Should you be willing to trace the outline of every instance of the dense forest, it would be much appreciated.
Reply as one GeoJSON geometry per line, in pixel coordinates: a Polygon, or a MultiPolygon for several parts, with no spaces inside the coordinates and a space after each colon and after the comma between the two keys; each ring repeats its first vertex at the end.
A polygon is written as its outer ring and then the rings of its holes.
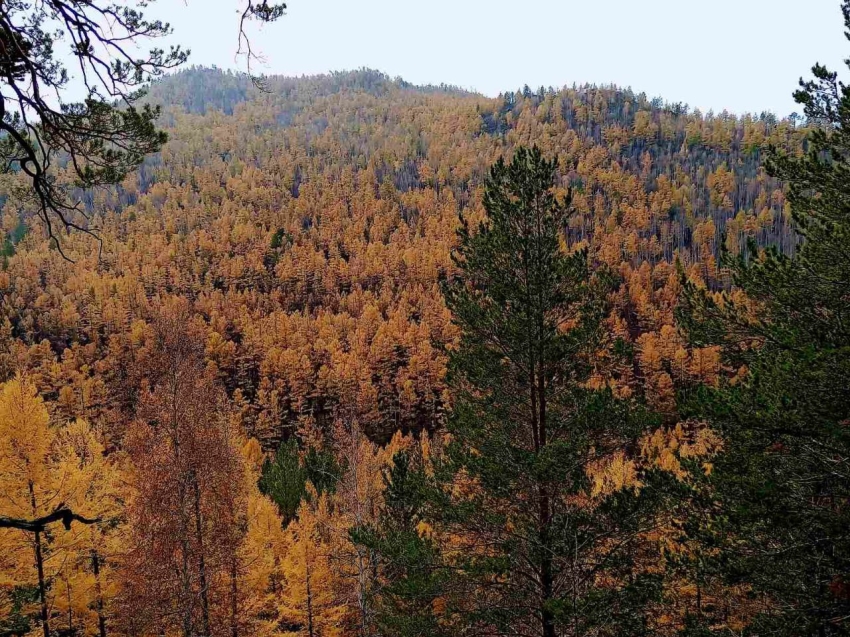
{"type": "Polygon", "coordinates": [[[729,285],[717,262],[724,244],[737,254],[750,237],[792,253],[797,242],[780,183],[767,176],[760,164],[761,149],[770,142],[798,152],[805,132],[789,121],[684,112],[611,87],[512,93],[496,100],[443,88],[418,89],[369,71],[297,80],[268,78],[269,94],[254,88],[249,78],[209,69],[192,69],[155,84],[150,97],[168,105],[163,118],[172,139],[114,192],[90,194],[104,248],[100,259],[90,237],[78,234],[64,243],[78,263],[70,267],[35,231],[20,239],[25,216],[10,206],[4,213],[7,253],[2,282],[5,325],[1,373],[9,379],[25,357],[43,397],[62,406],[64,416],[96,419],[119,441],[134,410],[136,354],[142,329],[171,297],[186,299],[203,326],[206,355],[242,415],[246,432],[270,451],[309,420],[325,431],[339,418],[356,420],[371,439],[385,443],[397,430],[416,432],[439,427],[446,403],[444,346],[457,337],[438,285],[455,270],[450,257],[461,212],[471,220],[482,217],[481,190],[491,163],[520,144],[534,144],[560,161],[559,189],[571,189],[575,211],[564,240],[572,246],[592,245],[597,259],[616,269],[624,284],[619,291],[616,332],[641,349],[621,383],[650,382],[657,401],[668,399],[673,375],[705,376],[713,365],[710,352],[683,352],[670,334],[679,283],[675,262],[716,289],[729,285]]]}
{"type": "MultiPolygon", "coordinates": [[[[155,80],[144,101],[163,108],[158,120],[169,140],[115,186],[77,189],[82,209],[68,213],[81,229],[57,239],[40,221],[38,206],[15,195],[21,174],[3,174],[0,298],[0,516],[32,521],[69,509],[81,520],[0,529],[0,634],[365,637],[430,635],[845,635],[850,633],[850,544],[847,540],[848,461],[847,133],[850,93],[801,92],[806,118],[704,113],[614,86],[528,87],[492,98],[447,86],[418,87],[370,69],[304,78],[251,76],[195,66],[155,80]]],[[[56,179],[71,182],[72,158],[59,154],[56,179]]]]}

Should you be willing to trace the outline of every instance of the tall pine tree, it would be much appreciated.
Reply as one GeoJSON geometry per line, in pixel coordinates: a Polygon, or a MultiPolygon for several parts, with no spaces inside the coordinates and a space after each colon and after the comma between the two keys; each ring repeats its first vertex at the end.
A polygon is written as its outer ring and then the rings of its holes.
{"type": "MultiPolygon", "coordinates": [[[[381,606],[384,612],[428,612],[416,598],[432,599],[438,625],[451,626],[450,634],[568,635],[644,633],[642,605],[658,593],[658,582],[640,567],[637,548],[643,530],[651,524],[651,503],[657,491],[647,485],[640,492],[637,466],[623,452],[656,423],[632,403],[617,399],[601,379],[600,352],[612,355],[615,348],[604,325],[614,278],[604,268],[592,268],[587,251],[570,251],[564,239],[571,207],[556,195],[557,162],[545,160],[538,149],[519,148],[510,164],[500,160],[493,167],[483,196],[488,220],[474,231],[462,223],[455,259],[461,274],[445,286],[446,300],[462,333],[459,347],[450,353],[450,374],[455,403],[447,426],[450,442],[418,479],[396,466],[391,478],[387,528],[372,544],[396,578],[383,592],[393,599],[381,606]],[[595,491],[592,467],[605,474],[610,490],[595,491]],[[403,475],[404,485],[393,483],[403,475]]],[[[435,633],[427,619],[403,622],[384,615],[383,625],[394,627],[393,635],[435,633]]]]}
{"type": "MultiPolygon", "coordinates": [[[[732,582],[749,586],[763,600],[763,610],[750,630],[759,635],[850,635],[850,382],[850,88],[837,81],[837,75],[816,64],[813,81],[803,82],[794,96],[816,128],[809,137],[807,152],[800,157],[771,152],[767,172],[786,181],[792,213],[803,242],[796,256],[789,256],[772,249],[759,253],[753,244],[746,255],[726,259],[737,287],[745,293],[746,299],[732,293],[717,297],[692,285],[686,286],[679,312],[681,322],[695,345],[722,345],[727,364],[746,373],[744,382],[727,384],[716,391],[703,388],[687,396],[685,403],[694,415],[706,417],[725,435],[727,451],[717,464],[714,478],[720,502],[724,505],[723,532],[727,540],[720,561],[732,582]]],[[[850,1],[842,7],[850,39],[850,1]]]]}

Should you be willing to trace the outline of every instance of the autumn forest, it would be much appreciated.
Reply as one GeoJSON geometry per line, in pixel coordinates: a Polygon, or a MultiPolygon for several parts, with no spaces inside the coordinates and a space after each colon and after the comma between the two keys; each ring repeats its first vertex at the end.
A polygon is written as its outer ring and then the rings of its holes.
{"type": "MultiPolygon", "coordinates": [[[[850,634],[850,88],[820,65],[799,87],[800,117],[704,112],[615,86],[527,87],[492,98],[450,86],[416,86],[369,69],[293,79],[183,66],[180,57],[156,60],[163,69],[132,108],[45,116],[37,126],[3,112],[0,247],[0,635],[161,637],[830,636],[850,634]]],[[[26,111],[45,108],[21,78],[51,81],[47,67],[30,66],[30,48],[11,54],[13,17],[30,3],[0,9],[0,92],[14,88],[26,111]]],[[[252,8],[259,20],[275,20],[273,5],[252,8]]],[[[152,30],[125,17],[129,30],[152,30]]]]}

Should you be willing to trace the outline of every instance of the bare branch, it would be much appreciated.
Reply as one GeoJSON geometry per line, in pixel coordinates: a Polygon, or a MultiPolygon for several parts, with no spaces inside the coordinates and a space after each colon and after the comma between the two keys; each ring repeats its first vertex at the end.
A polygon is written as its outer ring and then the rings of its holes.
{"type": "Polygon", "coordinates": [[[73,522],[77,522],[86,525],[92,525],[103,521],[99,519],[87,518],[75,513],[63,503],[58,506],[56,510],[49,514],[41,517],[30,520],[12,518],[0,516],[0,528],[12,528],[34,533],[39,532],[44,532],[47,526],[57,522],[61,522],[66,530],[70,530],[73,522]]]}

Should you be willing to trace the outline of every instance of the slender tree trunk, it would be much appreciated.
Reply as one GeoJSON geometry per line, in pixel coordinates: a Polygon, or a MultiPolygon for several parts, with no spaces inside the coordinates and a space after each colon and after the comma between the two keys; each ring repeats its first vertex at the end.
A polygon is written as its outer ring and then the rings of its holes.
{"type": "MultiPolygon", "coordinates": [[[[308,637],[315,637],[314,629],[312,596],[310,572],[309,564],[308,560],[305,560],[305,574],[306,596],[308,630],[308,637]]],[[[307,549],[305,546],[305,558],[306,556],[307,549]]]]}
{"type": "Polygon", "coordinates": [[[104,603],[100,573],[100,561],[99,556],[96,550],[92,550],[91,554],[92,558],[92,568],[95,579],[96,601],[96,605],[98,620],[99,637],[107,637],[106,621],[104,611],[104,603]]]}
{"type": "Polygon", "coordinates": [[[553,584],[552,561],[550,556],[544,554],[548,551],[548,530],[544,529],[541,539],[544,553],[541,566],[541,577],[542,599],[543,604],[542,613],[542,629],[543,637],[555,637],[556,635],[554,615],[549,605],[553,597],[553,584]]]}
{"type": "Polygon", "coordinates": [[[231,637],[238,637],[238,592],[237,569],[237,561],[235,556],[234,556],[231,563],[231,571],[230,575],[231,579],[231,637]]]}
{"type": "Polygon", "coordinates": [[[367,564],[364,557],[358,549],[358,556],[357,560],[358,564],[358,603],[360,611],[360,618],[361,622],[360,633],[360,637],[368,637],[369,631],[367,596],[368,592],[367,569],[367,564]]]}
{"type": "MultiPolygon", "coordinates": [[[[550,519],[550,506],[548,490],[545,484],[541,483],[538,487],[538,540],[540,544],[540,595],[542,631],[543,637],[555,637],[554,615],[549,607],[554,592],[552,564],[549,533],[550,519]]],[[[531,390],[531,404],[533,440],[535,452],[540,453],[546,445],[545,404],[544,388],[542,376],[538,371],[538,362],[532,357],[530,380],[531,390]]]]}
{"type": "Polygon", "coordinates": [[[208,637],[210,633],[209,599],[204,546],[203,541],[203,527],[200,502],[200,490],[197,478],[193,471],[192,479],[194,492],[195,526],[196,536],[196,540],[198,544],[198,561],[203,633],[204,637],[208,637]]]}
{"type": "Polygon", "coordinates": [[[48,613],[48,608],[46,596],[46,589],[43,560],[42,544],[41,539],[41,532],[36,531],[34,540],[35,544],[35,555],[37,571],[40,603],[40,614],[44,637],[50,637],[50,633],[48,613]]]}
{"type": "Polygon", "coordinates": [[[73,611],[71,602],[71,598],[70,583],[67,577],[65,577],[66,593],[68,608],[68,631],[69,635],[74,635],[73,624],[73,611]]]}
{"type": "MultiPolygon", "coordinates": [[[[40,615],[44,637],[50,637],[49,616],[46,594],[46,587],[44,571],[44,565],[42,544],[40,531],[34,532],[34,548],[37,572],[40,604],[40,615]]],[[[29,486],[33,516],[37,518],[37,507],[34,490],[34,485],[30,481],[29,486]]]]}
{"type": "Polygon", "coordinates": [[[702,595],[701,574],[698,573],[698,576],[696,586],[696,600],[697,614],[702,618],[702,595]]]}
{"type": "Polygon", "coordinates": [[[186,481],[182,478],[178,486],[180,509],[180,526],[179,530],[180,556],[181,601],[182,627],[183,637],[193,637],[194,611],[194,597],[192,591],[192,580],[190,564],[191,559],[189,511],[187,509],[188,498],[186,481]]]}
{"type": "MultiPolygon", "coordinates": [[[[188,479],[192,477],[182,472],[178,483],[178,500],[180,508],[179,513],[180,521],[179,536],[181,559],[180,569],[182,608],[181,607],[183,637],[193,637],[194,611],[194,597],[192,593],[192,581],[190,565],[191,558],[190,535],[190,514],[188,508],[188,479]]],[[[182,457],[179,434],[179,408],[178,391],[179,375],[176,368],[171,367],[168,379],[169,384],[170,416],[170,434],[175,466],[182,468],[182,457]]]]}
{"type": "Polygon", "coordinates": [[[191,581],[189,565],[190,554],[189,549],[189,539],[186,533],[189,529],[182,529],[184,532],[181,541],[181,580],[183,604],[182,613],[183,637],[193,637],[193,602],[191,588],[191,581]]]}
{"type": "MultiPolygon", "coordinates": [[[[536,198],[534,207],[536,215],[536,230],[534,234],[533,263],[532,268],[534,275],[536,290],[536,298],[531,298],[532,316],[532,342],[531,383],[532,407],[535,421],[537,454],[544,452],[548,444],[547,433],[547,413],[545,376],[547,356],[545,344],[546,333],[545,324],[545,309],[547,302],[543,285],[540,280],[540,272],[548,266],[543,262],[540,238],[544,232],[539,198],[536,198]]],[[[554,593],[554,581],[550,531],[551,517],[550,493],[544,478],[538,485],[539,540],[541,553],[540,570],[541,606],[541,625],[543,637],[556,637],[554,614],[550,606],[554,593]]]]}
{"type": "MultiPolygon", "coordinates": [[[[543,607],[542,612],[542,621],[543,637],[556,637],[554,614],[549,606],[554,594],[554,580],[550,533],[551,517],[551,504],[547,485],[544,483],[539,486],[540,541],[542,550],[541,563],[541,583],[543,607]]],[[[547,444],[545,381],[541,370],[538,380],[539,430],[538,438],[542,450],[547,444]]]]}
{"type": "MultiPolygon", "coordinates": [[[[546,444],[545,401],[542,371],[544,356],[541,340],[543,336],[541,299],[536,297],[530,288],[528,292],[529,370],[529,383],[532,441],[535,454],[541,454],[546,444]]],[[[550,539],[549,534],[549,495],[545,484],[539,483],[538,488],[538,539],[540,551],[539,575],[540,581],[539,597],[542,637],[555,637],[554,617],[549,605],[553,595],[552,559],[549,550],[550,539]]],[[[526,280],[528,283],[533,275],[526,264],[526,280]]],[[[534,272],[537,268],[538,264],[534,263],[531,268],[534,272]]],[[[530,256],[526,256],[524,260],[527,264],[530,256]]]]}
{"type": "MultiPolygon", "coordinates": [[[[372,560],[365,554],[361,548],[355,548],[358,574],[357,579],[357,600],[360,618],[359,637],[368,637],[369,633],[368,608],[369,574],[369,564],[372,560]]],[[[363,503],[356,487],[360,482],[358,445],[359,439],[352,425],[350,433],[350,439],[349,443],[351,452],[348,456],[349,470],[354,486],[353,508],[355,512],[355,524],[358,528],[364,524],[363,503]]]]}

